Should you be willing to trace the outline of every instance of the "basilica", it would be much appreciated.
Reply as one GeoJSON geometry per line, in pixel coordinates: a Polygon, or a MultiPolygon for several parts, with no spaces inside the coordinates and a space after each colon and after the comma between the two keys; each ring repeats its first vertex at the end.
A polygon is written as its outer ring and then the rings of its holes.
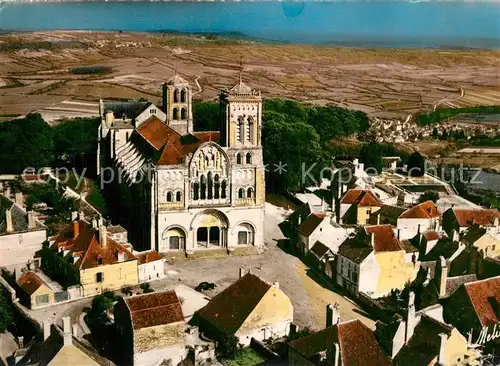
{"type": "Polygon", "coordinates": [[[219,100],[220,108],[220,131],[194,132],[191,85],[177,73],[163,85],[162,100],[158,105],[150,102],[100,102],[101,122],[98,133],[98,173],[105,184],[105,194],[112,205],[113,219],[127,228],[131,244],[141,250],[150,249],[171,254],[223,249],[230,251],[242,248],[263,246],[265,190],[265,175],[263,162],[261,136],[262,132],[262,100],[260,91],[251,88],[241,81],[233,87],[221,91],[219,100]]]}

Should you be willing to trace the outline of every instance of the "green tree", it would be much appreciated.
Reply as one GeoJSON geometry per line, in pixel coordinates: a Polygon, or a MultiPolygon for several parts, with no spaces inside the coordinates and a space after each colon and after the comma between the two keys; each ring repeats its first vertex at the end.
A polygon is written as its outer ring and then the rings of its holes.
{"type": "Polygon", "coordinates": [[[364,164],[364,168],[367,169],[374,170],[379,173],[382,172],[383,167],[382,156],[382,147],[378,144],[367,144],[363,146],[360,152],[360,159],[364,164]]]}
{"type": "Polygon", "coordinates": [[[236,355],[239,348],[238,338],[233,335],[221,334],[218,338],[217,346],[216,350],[219,356],[224,359],[235,359],[236,355]]]}
{"type": "Polygon", "coordinates": [[[423,176],[425,173],[425,167],[426,161],[424,157],[418,152],[415,152],[409,157],[408,162],[408,171],[411,176],[423,176]]]}
{"type": "Polygon", "coordinates": [[[420,196],[419,201],[420,203],[428,201],[432,201],[432,202],[436,203],[439,198],[439,194],[437,192],[433,191],[426,191],[425,193],[420,196]]]}
{"type": "Polygon", "coordinates": [[[14,315],[14,311],[12,303],[9,292],[2,286],[0,286],[0,333],[5,332],[9,326],[13,325],[14,315]]]}

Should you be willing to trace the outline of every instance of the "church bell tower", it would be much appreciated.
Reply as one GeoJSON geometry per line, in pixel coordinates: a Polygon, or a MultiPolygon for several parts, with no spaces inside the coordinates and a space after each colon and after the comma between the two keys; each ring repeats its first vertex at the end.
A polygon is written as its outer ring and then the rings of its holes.
{"type": "Polygon", "coordinates": [[[164,111],[167,115],[166,123],[173,129],[182,135],[185,135],[193,132],[192,99],[192,91],[188,82],[176,73],[174,76],[163,85],[162,98],[162,104],[164,111]]]}

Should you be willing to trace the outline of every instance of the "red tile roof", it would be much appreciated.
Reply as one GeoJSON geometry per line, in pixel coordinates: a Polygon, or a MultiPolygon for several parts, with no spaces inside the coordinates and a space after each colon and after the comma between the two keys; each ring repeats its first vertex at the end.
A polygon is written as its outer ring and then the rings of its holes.
{"type": "Polygon", "coordinates": [[[426,201],[415,206],[405,211],[399,218],[402,219],[426,219],[437,218],[441,216],[441,215],[435,204],[431,201],[426,201]]]}
{"type": "Polygon", "coordinates": [[[365,226],[364,228],[365,232],[368,236],[368,241],[372,233],[374,236],[374,242],[373,247],[376,252],[390,252],[403,250],[398,239],[394,233],[392,225],[379,225],[377,226],[365,226]]]}
{"type": "Polygon", "coordinates": [[[155,116],[151,116],[137,128],[137,132],[148,142],[157,150],[160,150],[165,144],[167,140],[171,134],[178,134],[174,130],[169,127],[155,116]]]}
{"type": "Polygon", "coordinates": [[[498,323],[500,319],[494,308],[493,302],[495,301],[500,305],[500,276],[495,277],[479,281],[471,282],[465,284],[465,288],[479,320],[482,326],[492,325],[498,323]]]}
{"type": "Polygon", "coordinates": [[[26,272],[17,280],[17,284],[29,295],[31,295],[41,287],[44,283],[37,275],[32,272],[26,272]]]}
{"type": "Polygon", "coordinates": [[[374,365],[381,366],[391,365],[391,360],[385,353],[377,341],[372,331],[358,319],[341,323],[327,328],[320,331],[294,341],[290,342],[290,347],[307,359],[314,360],[319,353],[327,351],[332,347],[334,343],[338,343],[340,348],[340,357],[342,365],[370,366],[374,365]]]}
{"type": "Polygon", "coordinates": [[[427,230],[427,231],[423,233],[423,234],[427,241],[431,241],[438,240],[440,239],[442,235],[437,232],[433,230],[427,230]]]}
{"type": "Polygon", "coordinates": [[[197,311],[197,316],[206,321],[219,330],[227,334],[235,334],[271,287],[271,285],[265,282],[255,275],[250,273],[247,273],[216,296],[204,307],[197,311]]]}
{"type": "Polygon", "coordinates": [[[307,218],[300,226],[299,228],[300,234],[301,234],[307,237],[312,234],[321,223],[325,217],[326,215],[323,213],[311,213],[307,218]]]}
{"type": "Polygon", "coordinates": [[[360,207],[380,207],[383,205],[380,201],[375,195],[375,194],[370,191],[366,190],[358,190],[352,189],[348,190],[341,200],[341,204],[353,204],[360,207]]]}
{"type": "Polygon", "coordinates": [[[164,258],[156,251],[149,251],[149,252],[136,255],[138,259],[138,264],[142,264],[149,263],[155,261],[161,260],[164,258]]]}
{"type": "Polygon", "coordinates": [[[184,317],[179,299],[174,291],[163,292],[144,294],[126,298],[124,300],[130,311],[133,327],[135,329],[147,328],[153,326],[169,324],[184,321],[184,317]]]}
{"type": "Polygon", "coordinates": [[[120,244],[108,237],[106,246],[102,246],[99,242],[99,238],[98,231],[92,228],[84,221],[78,221],[78,236],[74,237],[74,227],[73,222],[67,229],[62,231],[53,245],[60,249],[69,250],[73,257],[80,257],[74,264],[74,267],[78,269],[86,269],[95,267],[99,265],[99,261],[102,261],[102,265],[106,265],[113,264],[118,262],[118,253],[123,253],[125,257],[125,261],[134,260],[138,260],[130,251],[120,244]]]}
{"type": "Polygon", "coordinates": [[[194,132],[193,135],[203,142],[207,142],[211,141],[216,142],[218,143],[220,139],[220,132],[216,131],[205,131],[203,132],[194,132]]]}
{"type": "Polygon", "coordinates": [[[493,209],[458,209],[452,208],[453,212],[461,228],[462,227],[468,227],[477,224],[481,226],[492,226],[495,222],[495,218],[498,218],[500,221],[500,211],[493,209]]]}

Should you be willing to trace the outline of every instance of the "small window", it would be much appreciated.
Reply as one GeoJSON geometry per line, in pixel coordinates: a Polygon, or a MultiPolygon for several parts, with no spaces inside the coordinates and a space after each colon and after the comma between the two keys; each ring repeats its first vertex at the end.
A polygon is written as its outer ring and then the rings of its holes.
{"type": "Polygon", "coordinates": [[[236,163],[238,164],[242,164],[242,156],[239,152],[236,156],[236,163]]]}
{"type": "Polygon", "coordinates": [[[49,295],[47,294],[43,294],[45,295],[40,295],[36,296],[35,301],[36,305],[41,306],[39,305],[44,305],[49,303],[49,295]]]}
{"type": "Polygon", "coordinates": [[[99,258],[97,259],[98,265],[102,265],[103,263],[103,258],[99,258]]]}
{"type": "Polygon", "coordinates": [[[247,153],[246,156],[246,164],[252,164],[252,157],[251,153],[247,153]]]}
{"type": "Polygon", "coordinates": [[[98,272],[96,275],[96,282],[99,283],[103,282],[103,274],[102,272],[98,272]]]}
{"type": "Polygon", "coordinates": [[[179,190],[177,193],[176,191],[176,202],[181,202],[182,200],[182,194],[179,190]]]}
{"type": "Polygon", "coordinates": [[[243,188],[240,188],[238,191],[238,198],[244,198],[244,192],[243,188]]]}
{"type": "Polygon", "coordinates": [[[253,198],[253,190],[252,188],[248,188],[247,191],[247,198],[253,198]]]}
{"type": "Polygon", "coordinates": [[[167,202],[172,202],[173,197],[172,196],[172,192],[167,192],[166,198],[167,202]]]}
{"type": "Polygon", "coordinates": [[[156,114],[157,112],[158,111],[154,108],[152,108],[149,110],[150,114],[156,114]]]}

